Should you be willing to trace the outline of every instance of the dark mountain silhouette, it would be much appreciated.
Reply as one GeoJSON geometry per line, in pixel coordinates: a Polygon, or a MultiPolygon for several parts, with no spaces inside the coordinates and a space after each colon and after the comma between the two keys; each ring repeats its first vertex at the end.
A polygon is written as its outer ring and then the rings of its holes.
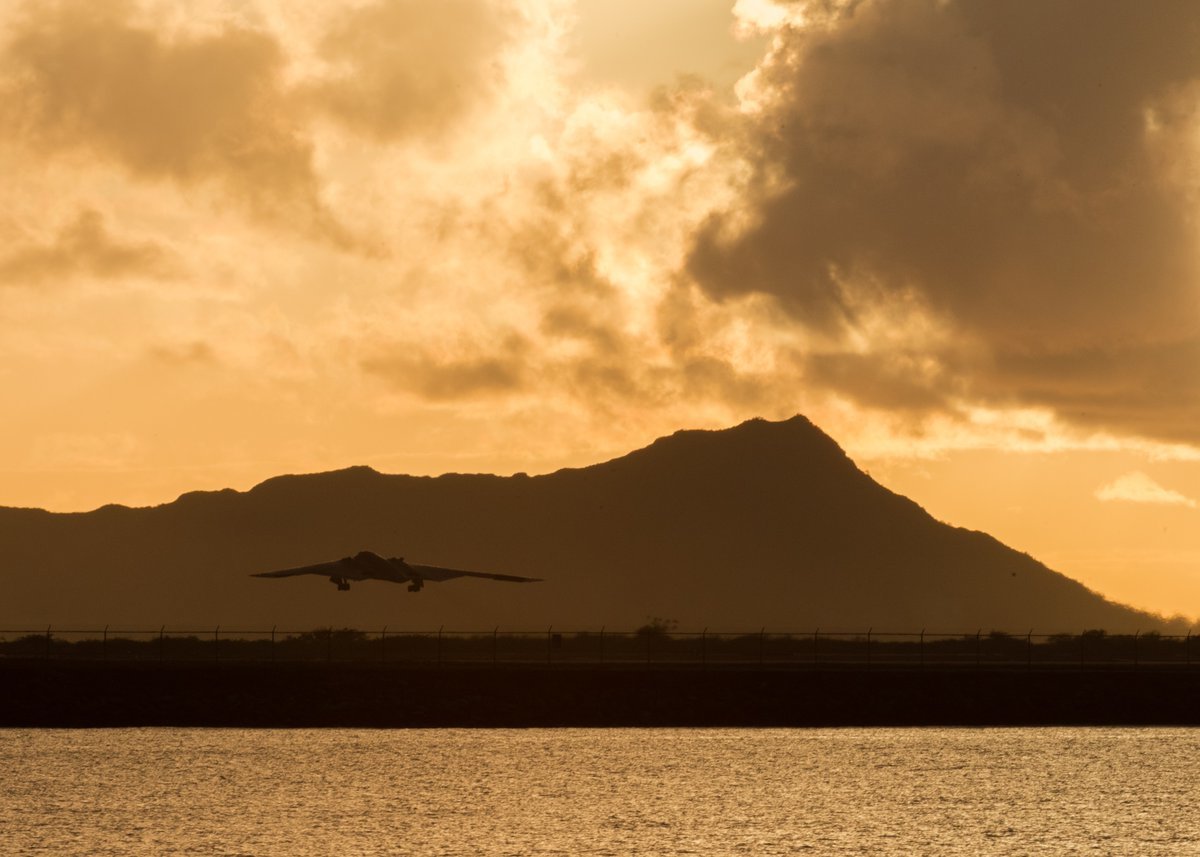
{"type": "Polygon", "coordinates": [[[152,508],[104,507],[88,513],[54,514],[39,510],[0,509],[0,623],[30,626],[154,627],[305,628],[325,626],[534,630],[637,627],[653,617],[677,620],[681,628],[724,630],[856,629],[949,631],[1107,628],[1111,631],[1162,628],[1163,620],[1110,602],[985,534],[940,524],[912,501],[886,490],[854,466],[837,444],[802,416],[776,423],[756,419],[725,431],[682,431],[609,463],[537,476],[444,475],[438,478],[384,475],[364,466],[321,474],[275,477],[242,494],[231,490],[185,494],[172,503],[152,508]],[[343,557],[364,549],[421,563],[546,578],[544,583],[516,586],[469,579],[429,585],[416,596],[386,582],[364,582],[343,593],[322,579],[254,580],[250,573],[343,557]]]}

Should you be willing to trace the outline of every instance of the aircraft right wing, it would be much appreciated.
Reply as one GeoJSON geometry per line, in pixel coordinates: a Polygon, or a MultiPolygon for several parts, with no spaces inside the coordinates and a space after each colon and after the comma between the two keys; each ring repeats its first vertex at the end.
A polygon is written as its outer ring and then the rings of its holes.
{"type": "Polygon", "coordinates": [[[407,563],[405,564],[426,581],[444,581],[460,577],[470,577],[517,583],[534,582],[541,582],[542,579],[503,574],[471,571],[407,563]]]}

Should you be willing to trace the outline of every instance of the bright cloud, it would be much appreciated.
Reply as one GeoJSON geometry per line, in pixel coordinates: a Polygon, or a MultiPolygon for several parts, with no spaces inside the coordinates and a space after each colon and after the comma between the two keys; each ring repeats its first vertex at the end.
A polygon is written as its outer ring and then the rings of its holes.
{"type": "Polygon", "coordinates": [[[1096,490],[1095,496],[1102,501],[1124,501],[1128,502],[1187,506],[1194,509],[1197,505],[1196,501],[1176,491],[1163,487],[1141,471],[1134,471],[1123,475],[1096,490]]]}

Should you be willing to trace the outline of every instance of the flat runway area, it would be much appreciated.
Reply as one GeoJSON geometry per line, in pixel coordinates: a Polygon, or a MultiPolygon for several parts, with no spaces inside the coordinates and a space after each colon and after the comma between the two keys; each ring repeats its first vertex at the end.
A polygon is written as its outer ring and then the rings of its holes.
{"type": "Polygon", "coordinates": [[[500,727],[835,726],[1200,725],[1200,670],[1182,667],[985,669],[963,668],[893,669],[850,665],[832,669],[741,665],[716,667],[656,665],[410,665],[393,663],[117,662],[0,659],[0,727],[212,726],[217,727],[500,727]]]}

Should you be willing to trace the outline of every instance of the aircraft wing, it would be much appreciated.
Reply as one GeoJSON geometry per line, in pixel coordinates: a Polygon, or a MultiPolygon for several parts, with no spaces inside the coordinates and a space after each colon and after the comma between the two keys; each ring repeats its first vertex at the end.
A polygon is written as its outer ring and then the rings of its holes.
{"type": "Polygon", "coordinates": [[[447,568],[406,563],[409,568],[425,580],[439,582],[461,577],[470,577],[517,583],[534,582],[541,582],[543,579],[501,574],[461,570],[447,568]]]}
{"type": "Polygon", "coordinates": [[[328,562],[311,565],[253,574],[250,576],[266,578],[279,578],[310,574],[326,576],[336,576],[353,579],[361,579],[361,575],[349,564],[341,560],[328,562]]]}

